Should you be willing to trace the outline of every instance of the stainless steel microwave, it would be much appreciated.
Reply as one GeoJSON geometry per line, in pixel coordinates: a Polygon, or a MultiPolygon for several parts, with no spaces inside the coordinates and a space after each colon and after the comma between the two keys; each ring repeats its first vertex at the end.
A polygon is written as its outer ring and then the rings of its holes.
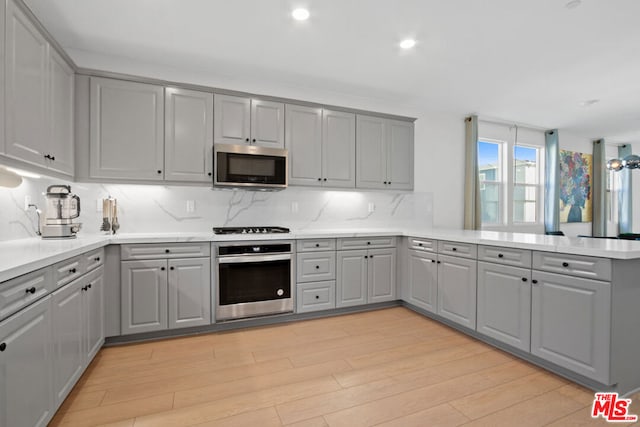
{"type": "Polygon", "coordinates": [[[219,144],[214,144],[214,186],[268,188],[275,189],[287,187],[288,177],[288,154],[286,149],[281,149],[251,145],[219,144]]]}

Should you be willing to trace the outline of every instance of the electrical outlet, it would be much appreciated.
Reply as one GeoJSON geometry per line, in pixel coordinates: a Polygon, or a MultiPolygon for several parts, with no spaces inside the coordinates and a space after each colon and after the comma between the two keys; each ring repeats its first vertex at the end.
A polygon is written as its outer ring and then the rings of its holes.
{"type": "Polygon", "coordinates": [[[293,213],[297,213],[298,211],[298,202],[296,201],[292,201],[291,204],[291,212],[293,213]]]}
{"type": "Polygon", "coordinates": [[[194,213],[195,211],[195,200],[187,200],[186,203],[186,212],[189,213],[194,213]]]}
{"type": "Polygon", "coordinates": [[[101,212],[103,208],[103,200],[101,199],[96,199],[96,212],[101,212]]]}
{"type": "Polygon", "coordinates": [[[32,202],[31,196],[29,195],[25,195],[24,200],[24,209],[27,210],[29,209],[29,206],[32,202]]]}
{"type": "Polygon", "coordinates": [[[375,210],[375,204],[371,202],[369,202],[368,205],[368,213],[373,213],[375,210]]]}

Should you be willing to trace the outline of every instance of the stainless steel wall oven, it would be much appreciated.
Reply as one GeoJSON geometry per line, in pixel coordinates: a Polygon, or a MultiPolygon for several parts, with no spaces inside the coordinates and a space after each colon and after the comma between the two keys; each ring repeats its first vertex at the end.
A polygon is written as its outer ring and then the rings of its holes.
{"type": "Polygon", "coordinates": [[[214,269],[215,273],[215,294],[216,320],[237,319],[270,314],[293,312],[293,297],[292,286],[293,280],[292,257],[292,243],[288,241],[262,241],[258,242],[222,242],[217,245],[214,269]]]}

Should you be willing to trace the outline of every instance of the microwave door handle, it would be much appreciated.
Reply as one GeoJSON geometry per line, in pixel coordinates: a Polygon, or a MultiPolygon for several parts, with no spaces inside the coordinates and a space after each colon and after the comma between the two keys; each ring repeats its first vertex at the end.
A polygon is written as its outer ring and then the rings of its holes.
{"type": "Polygon", "coordinates": [[[221,257],[217,260],[219,264],[251,263],[270,261],[291,260],[291,254],[279,254],[277,255],[251,255],[243,256],[221,257]]]}

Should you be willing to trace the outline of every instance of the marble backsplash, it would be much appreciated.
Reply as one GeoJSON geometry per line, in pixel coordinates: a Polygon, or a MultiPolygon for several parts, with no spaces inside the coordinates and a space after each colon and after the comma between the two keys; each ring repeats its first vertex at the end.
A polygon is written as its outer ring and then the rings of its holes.
{"type": "Polygon", "coordinates": [[[431,228],[433,220],[433,193],[395,191],[348,191],[290,187],[281,191],[252,191],[233,189],[213,189],[208,187],[148,185],[74,183],[44,177],[40,179],[25,178],[20,187],[9,189],[0,187],[0,241],[17,239],[35,236],[37,221],[34,209],[25,210],[25,196],[30,196],[33,203],[44,209],[45,200],[43,194],[50,184],[68,184],[81,199],[82,209],[79,221],[83,224],[81,234],[99,234],[102,221],[101,200],[109,196],[117,198],[118,202],[120,233],[177,232],[209,232],[213,226],[237,226],[268,225],[285,226],[295,229],[306,229],[390,227],[431,228]],[[186,210],[188,203],[193,203],[193,211],[186,210]]]}

